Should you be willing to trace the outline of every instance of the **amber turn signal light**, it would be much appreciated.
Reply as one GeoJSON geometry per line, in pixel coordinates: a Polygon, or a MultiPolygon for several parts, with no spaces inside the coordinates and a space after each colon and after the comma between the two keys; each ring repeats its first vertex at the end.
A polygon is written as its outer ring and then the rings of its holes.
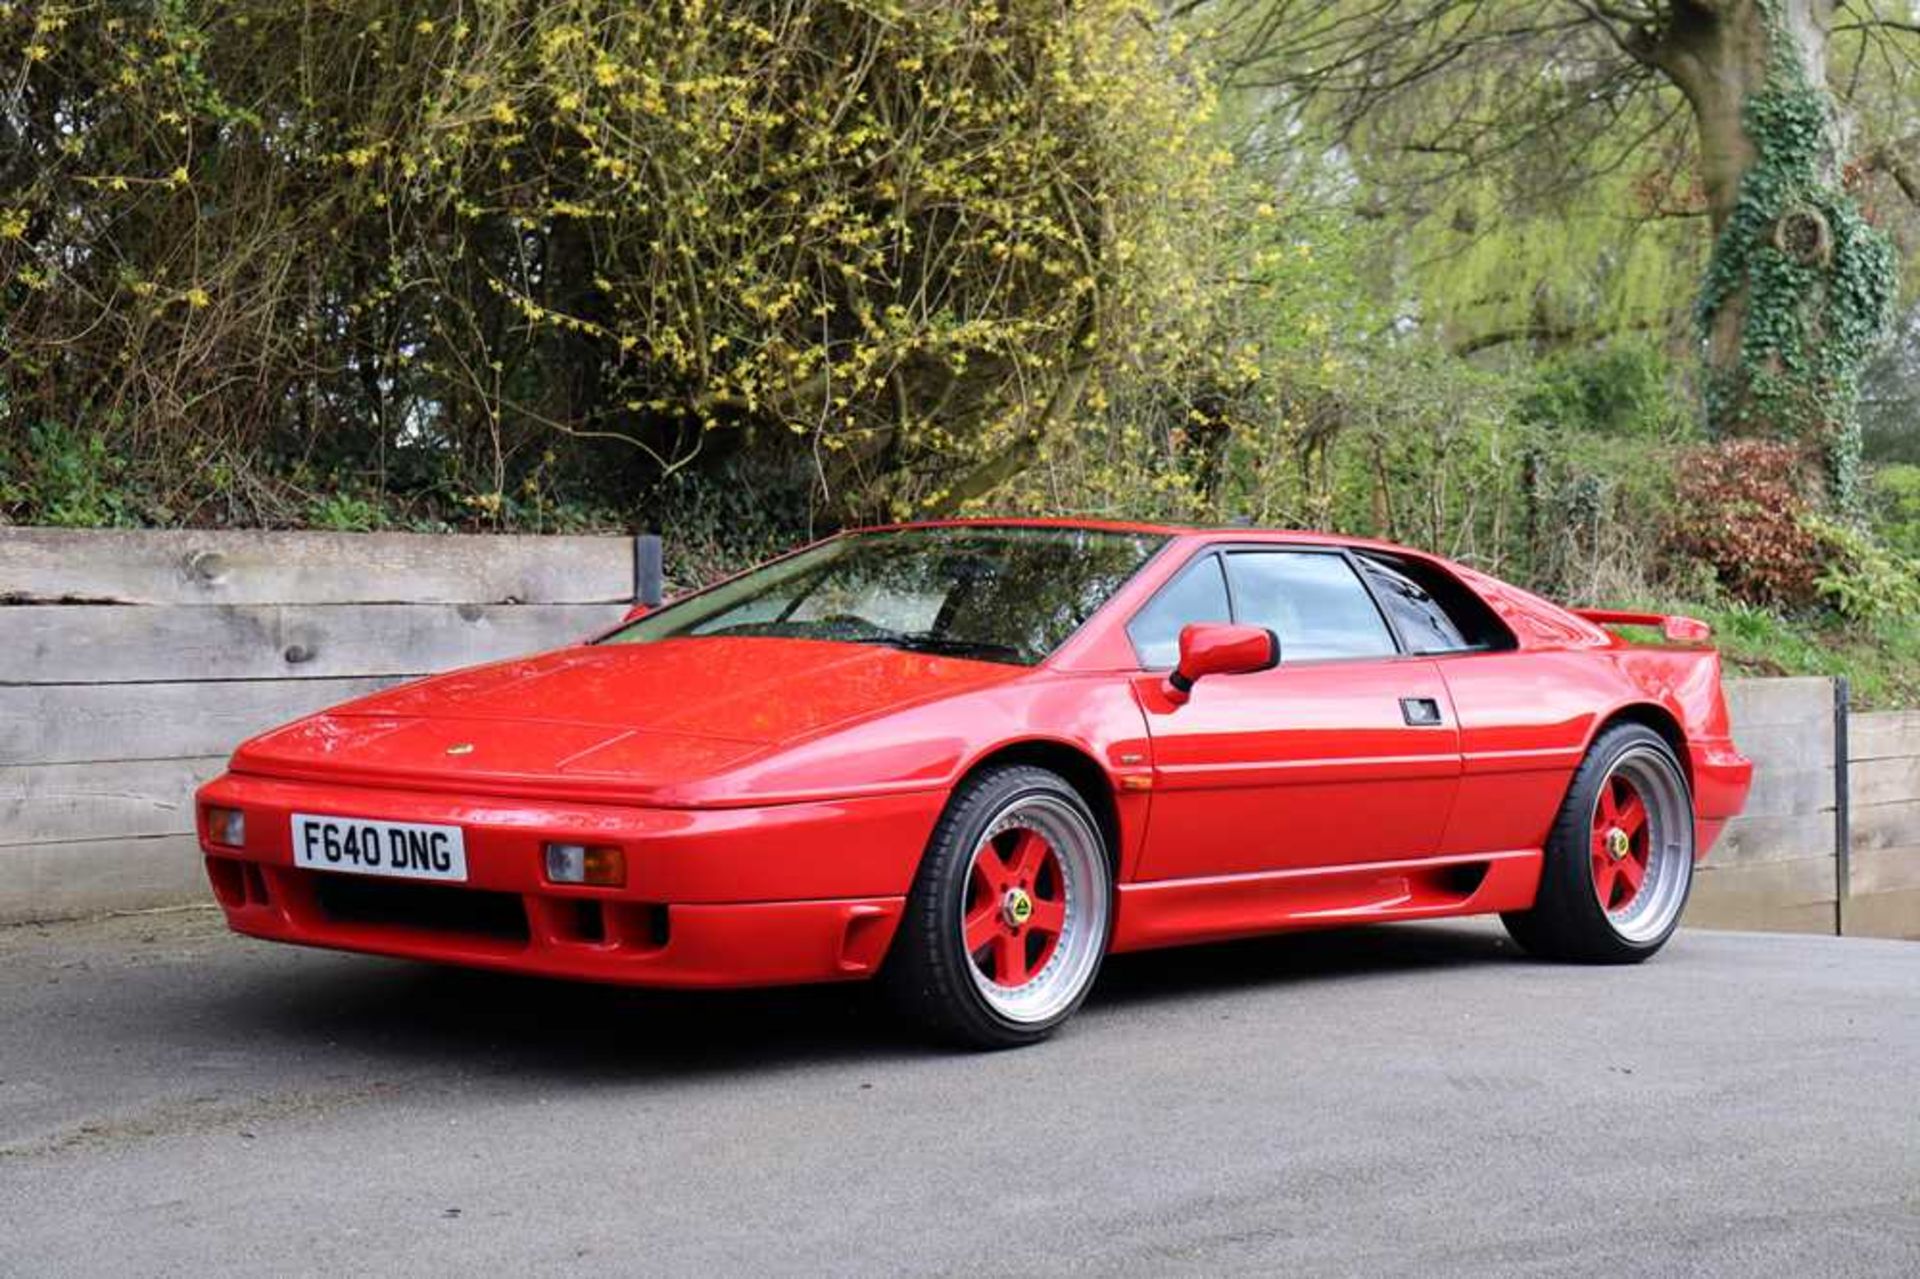
{"type": "Polygon", "coordinates": [[[245,817],[243,811],[236,808],[208,805],[204,809],[205,828],[210,842],[228,847],[240,848],[245,846],[245,817]]]}
{"type": "Polygon", "coordinates": [[[621,887],[626,882],[624,852],[620,847],[556,843],[545,846],[545,867],[548,880],[555,883],[621,887]]]}

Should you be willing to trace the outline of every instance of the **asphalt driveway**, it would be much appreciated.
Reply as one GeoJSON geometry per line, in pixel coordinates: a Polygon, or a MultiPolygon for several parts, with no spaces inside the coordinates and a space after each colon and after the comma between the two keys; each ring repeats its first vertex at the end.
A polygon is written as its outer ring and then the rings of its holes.
{"type": "Polygon", "coordinates": [[[854,990],[683,997],[561,986],[268,946],[227,936],[210,912],[187,912],[0,932],[0,1274],[1112,1272],[1920,1274],[1920,944],[1688,932],[1642,969],[1570,969],[1521,961],[1493,925],[1410,926],[1292,938],[1113,961],[1082,1017],[1049,1046],[994,1056],[941,1055],[906,1040],[854,990]]]}

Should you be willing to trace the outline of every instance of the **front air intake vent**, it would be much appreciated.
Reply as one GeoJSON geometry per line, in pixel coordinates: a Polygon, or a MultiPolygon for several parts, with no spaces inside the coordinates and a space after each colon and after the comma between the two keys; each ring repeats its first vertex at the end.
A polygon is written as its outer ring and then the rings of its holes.
{"type": "Polygon", "coordinates": [[[459,935],[525,943],[530,935],[525,907],[519,895],[470,889],[405,883],[344,875],[319,873],[311,876],[315,903],[330,920],[342,924],[449,935],[459,935]]]}

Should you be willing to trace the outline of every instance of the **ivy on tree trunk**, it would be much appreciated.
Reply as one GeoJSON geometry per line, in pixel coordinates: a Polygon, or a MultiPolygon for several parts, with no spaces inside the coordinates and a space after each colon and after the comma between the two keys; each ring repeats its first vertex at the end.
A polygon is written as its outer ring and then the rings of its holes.
{"type": "Polygon", "coordinates": [[[1698,130],[1702,178],[1716,239],[1695,312],[1705,352],[1708,425],[1720,436],[1777,438],[1801,443],[1818,462],[1831,503],[1844,511],[1854,504],[1861,437],[1856,408],[1860,370],[1887,329],[1897,282],[1897,261],[1889,241],[1865,220],[1846,183],[1845,131],[1826,83],[1826,49],[1833,8],[1832,0],[1681,0],[1663,30],[1644,32],[1638,54],[1665,72],[1690,100],[1698,130]]]}

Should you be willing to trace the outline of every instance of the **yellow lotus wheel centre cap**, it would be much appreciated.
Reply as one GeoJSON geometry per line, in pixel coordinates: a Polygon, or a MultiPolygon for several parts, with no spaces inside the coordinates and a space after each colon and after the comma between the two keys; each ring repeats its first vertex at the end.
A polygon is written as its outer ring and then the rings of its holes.
{"type": "Polygon", "coordinates": [[[1008,923],[1017,928],[1023,926],[1030,920],[1034,908],[1031,896],[1023,889],[1017,887],[1008,890],[1003,900],[1003,913],[1008,923]]]}
{"type": "Polygon", "coordinates": [[[1631,851],[1631,845],[1629,837],[1624,830],[1616,827],[1607,831],[1605,838],[1607,851],[1612,858],[1617,861],[1625,859],[1631,851]]]}

